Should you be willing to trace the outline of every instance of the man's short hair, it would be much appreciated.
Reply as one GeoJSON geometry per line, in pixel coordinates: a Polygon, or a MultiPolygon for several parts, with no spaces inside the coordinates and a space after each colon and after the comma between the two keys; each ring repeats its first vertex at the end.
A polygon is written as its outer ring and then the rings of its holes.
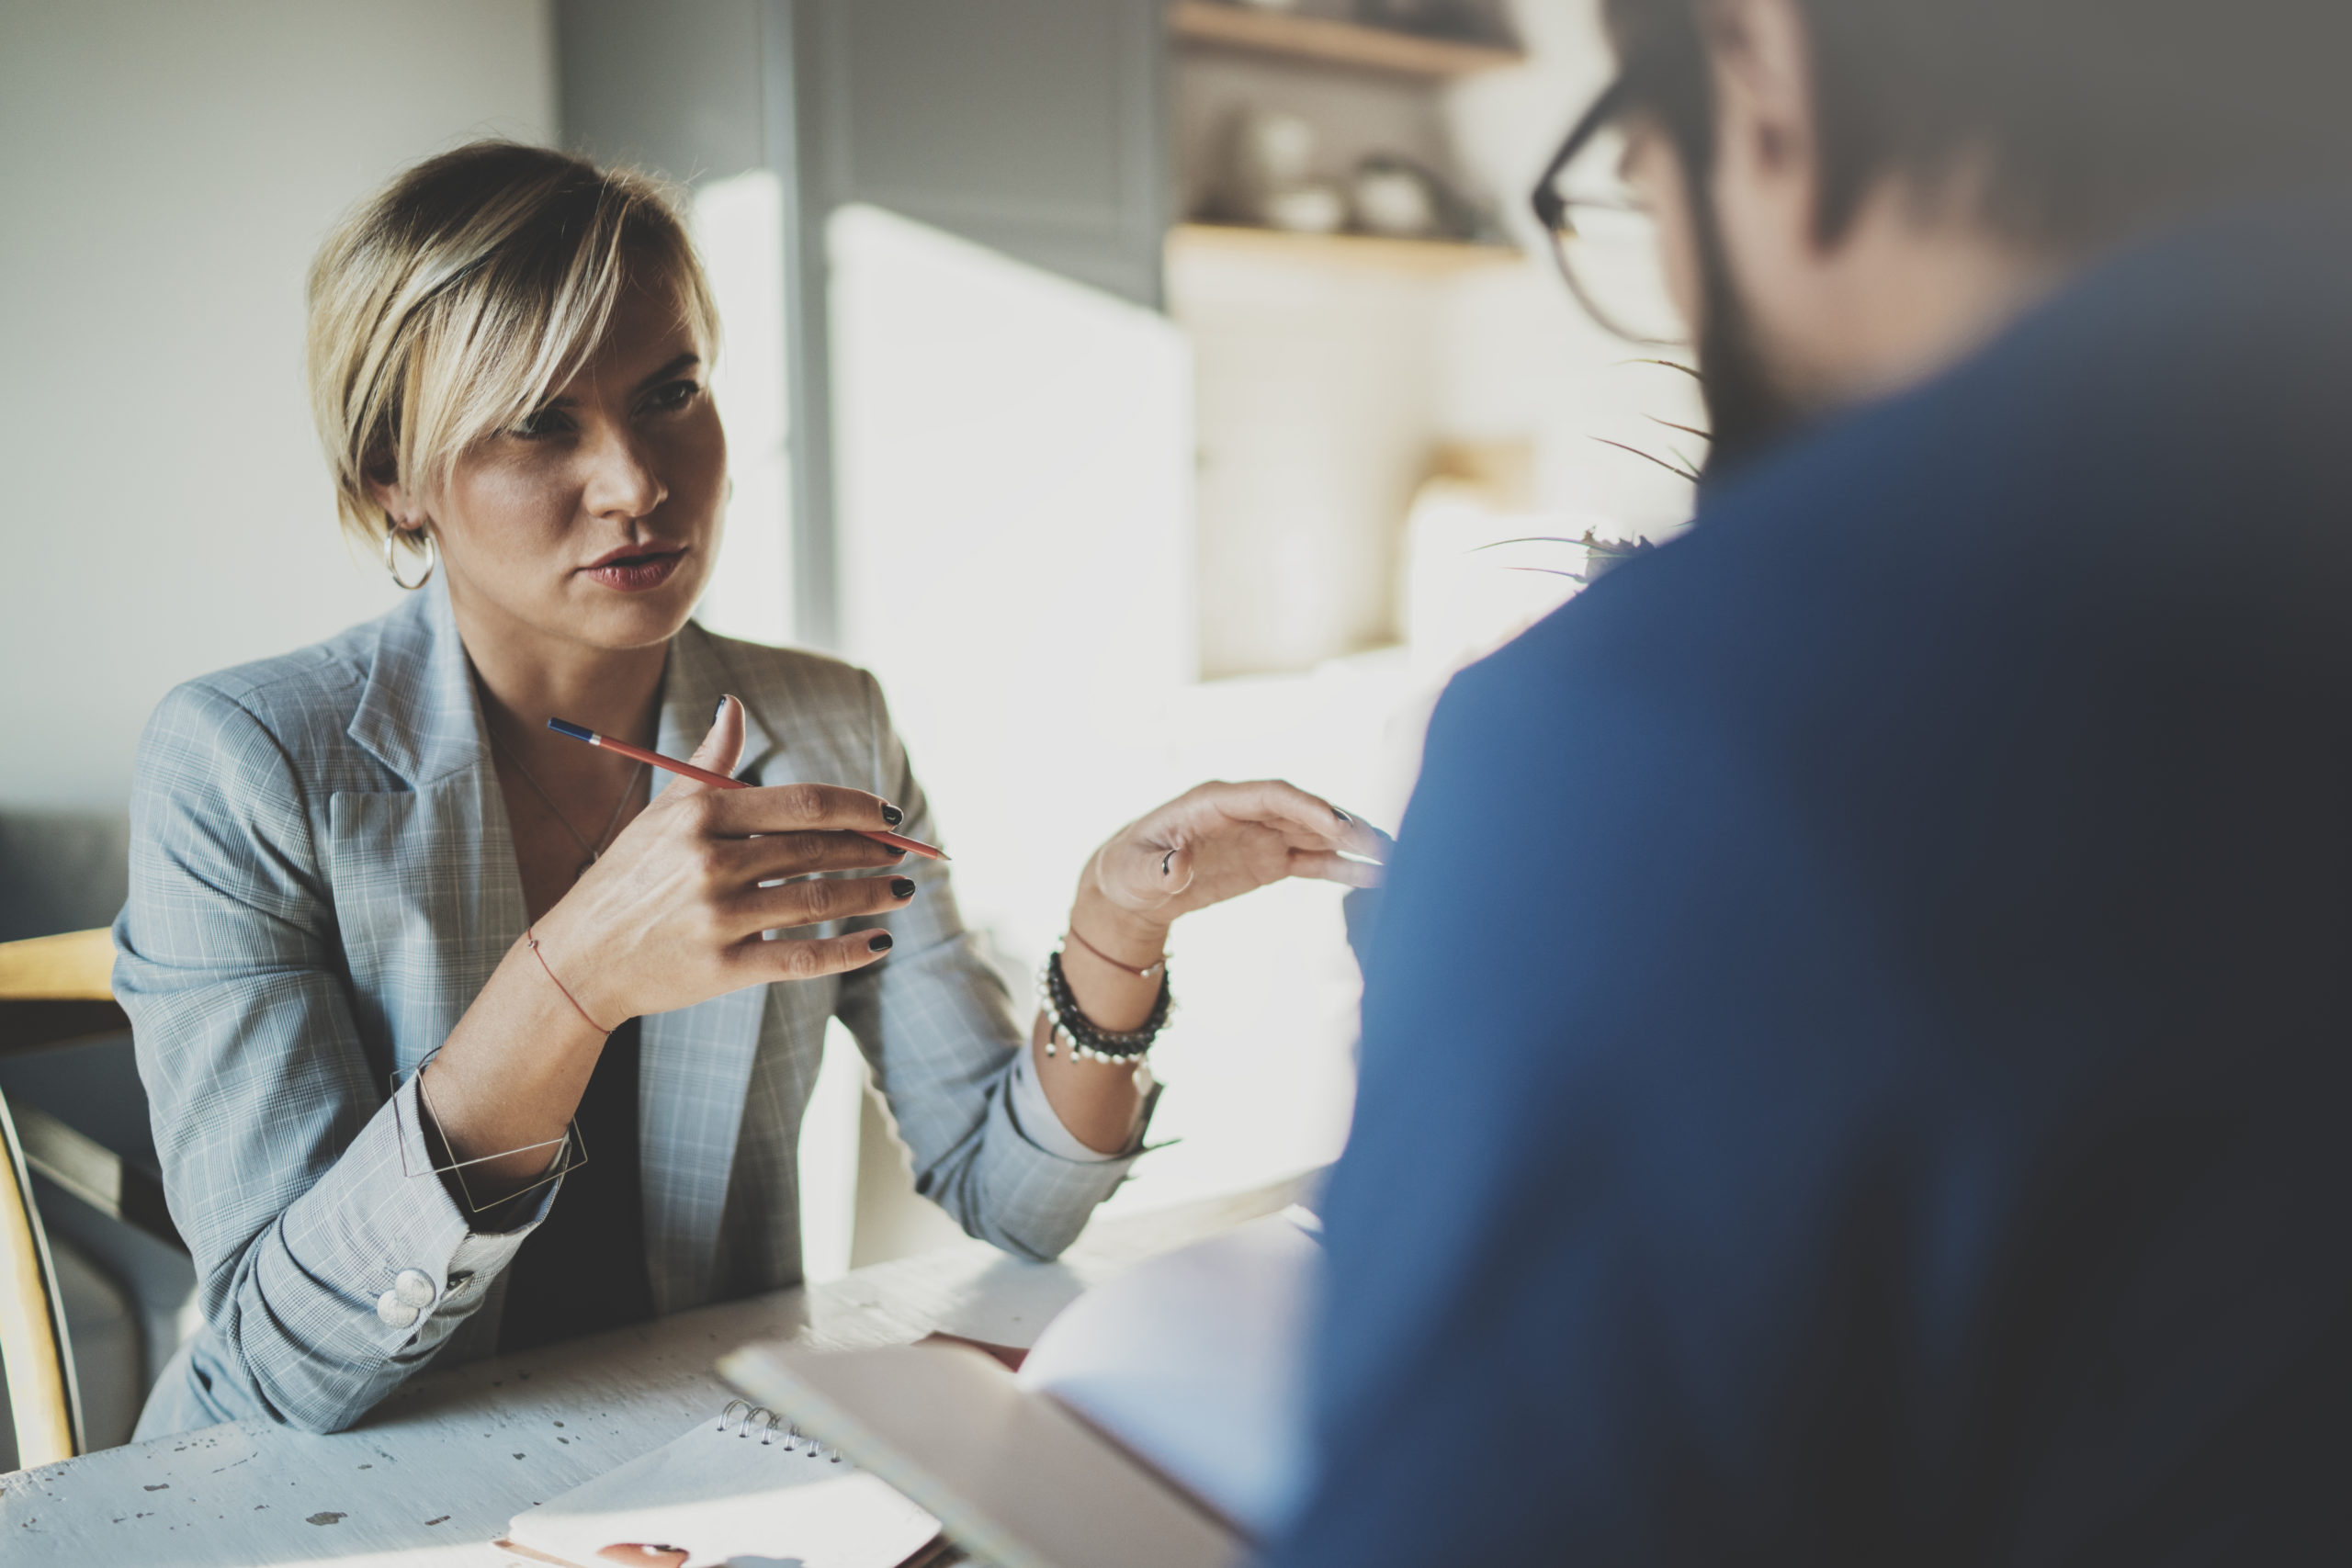
{"type": "MultiPolygon", "coordinates": [[[[2352,0],[1792,0],[1809,29],[1822,170],[1817,230],[1825,243],[1841,234],[1869,189],[1891,174],[1929,191],[1964,158],[1983,158],[1984,220],[2018,239],[2064,250],[2088,247],[2213,202],[2329,182],[2352,184],[2352,0]]],[[[1606,0],[1606,17],[1623,60],[1653,59],[1665,82],[1655,107],[1670,118],[1705,112],[1701,40],[1710,0],[1606,0]]],[[[1685,147],[1705,145],[1707,127],[1673,126],[1685,147]]]]}

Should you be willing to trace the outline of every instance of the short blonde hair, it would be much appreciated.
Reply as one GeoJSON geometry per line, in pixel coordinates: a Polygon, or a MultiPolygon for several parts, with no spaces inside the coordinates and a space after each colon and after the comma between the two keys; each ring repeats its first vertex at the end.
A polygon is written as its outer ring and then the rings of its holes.
{"type": "Polygon", "coordinates": [[[663,189],[647,177],[517,142],[482,140],[408,169],[342,220],[322,246],[308,277],[307,366],[313,415],[335,484],[343,525],[370,550],[381,549],[392,523],[368,486],[389,477],[413,489],[436,489],[468,448],[521,419],[580,371],[600,343],[617,300],[630,286],[669,288],[707,359],[717,351],[718,319],[707,280],[679,213],[663,189]]]}

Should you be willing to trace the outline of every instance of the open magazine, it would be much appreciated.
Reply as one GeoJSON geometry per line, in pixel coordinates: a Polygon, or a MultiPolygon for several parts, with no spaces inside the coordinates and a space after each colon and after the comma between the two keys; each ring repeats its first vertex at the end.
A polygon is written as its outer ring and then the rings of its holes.
{"type": "Polygon", "coordinates": [[[949,1540],[1003,1568],[1223,1568],[1283,1520],[1305,1481],[1302,1341],[1321,1255],[1314,1216],[1295,1209],[1147,1262],[1087,1292],[1057,1316],[1024,1359],[938,1340],[864,1351],[824,1353],[752,1345],[722,1359],[719,1371],[735,1387],[897,1489],[941,1523],[949,1540]]]}

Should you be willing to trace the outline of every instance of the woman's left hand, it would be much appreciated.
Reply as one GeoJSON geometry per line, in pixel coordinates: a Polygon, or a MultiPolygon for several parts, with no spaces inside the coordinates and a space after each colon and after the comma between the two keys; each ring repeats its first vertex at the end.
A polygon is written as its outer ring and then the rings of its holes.
{"type": "Polygon", "coordinates": [[[1129,825],[1102,846],[1089,863],[1079,891],[1081,904],[1098,899],[1136,924],[1164,928],[1180,916],[1290,877],[1306,877],[1358,887],[1377,886],[1393,841],[1380,832],[1313,795],[1281,781],[1202,784],[1129,825]]]}
{"type": "MultiPolygon", "coordinates": [[[[1181,916],[1292,876],[1326,880],[1354,887],[1376,886],[1392,844],[1387,837],[1317,796],[1280,781],[1203,784],[1125,827],[1097,850],[1085,865],[1070,916],[1064,975],[1080,1011],[1094,1027],[1115,1032],[1137,1030],[1155,1012],[1167,983],[1161,963],[1167,929],[1181,916]]],[[[1105,1072],[1070,1052],[1053,1055],[1048,1014],[1042,1013],[1033,1033],[1032,1054],[1047,1098],[1064,1127],[1089,1147],[1108,1155],[1133,1145],[1148,1077],[1135,1072],[1105,1072]]]]}

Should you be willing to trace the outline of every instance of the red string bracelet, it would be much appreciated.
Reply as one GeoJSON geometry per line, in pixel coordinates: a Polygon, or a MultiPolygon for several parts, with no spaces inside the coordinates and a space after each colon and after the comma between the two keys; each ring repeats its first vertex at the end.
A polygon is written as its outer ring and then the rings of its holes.
{"type": "Polygon", "coordinates": [[[612,1031],[597,1024],[558,977],[556,977],[539,948],[539,944],[533,930],[526,926],[526,937],[527,945],[550,980],[589,1026],[608,1038],[612,1031]]]}
{"type": "Polygon", "coordinates": [[[1149,965],[1139,968],[1110,956],[1071,928],[1065,933],[1086,951],[1111,966],[1147,981],[1160,974],[1168,966],[1165,956],[1149,965]]]}

